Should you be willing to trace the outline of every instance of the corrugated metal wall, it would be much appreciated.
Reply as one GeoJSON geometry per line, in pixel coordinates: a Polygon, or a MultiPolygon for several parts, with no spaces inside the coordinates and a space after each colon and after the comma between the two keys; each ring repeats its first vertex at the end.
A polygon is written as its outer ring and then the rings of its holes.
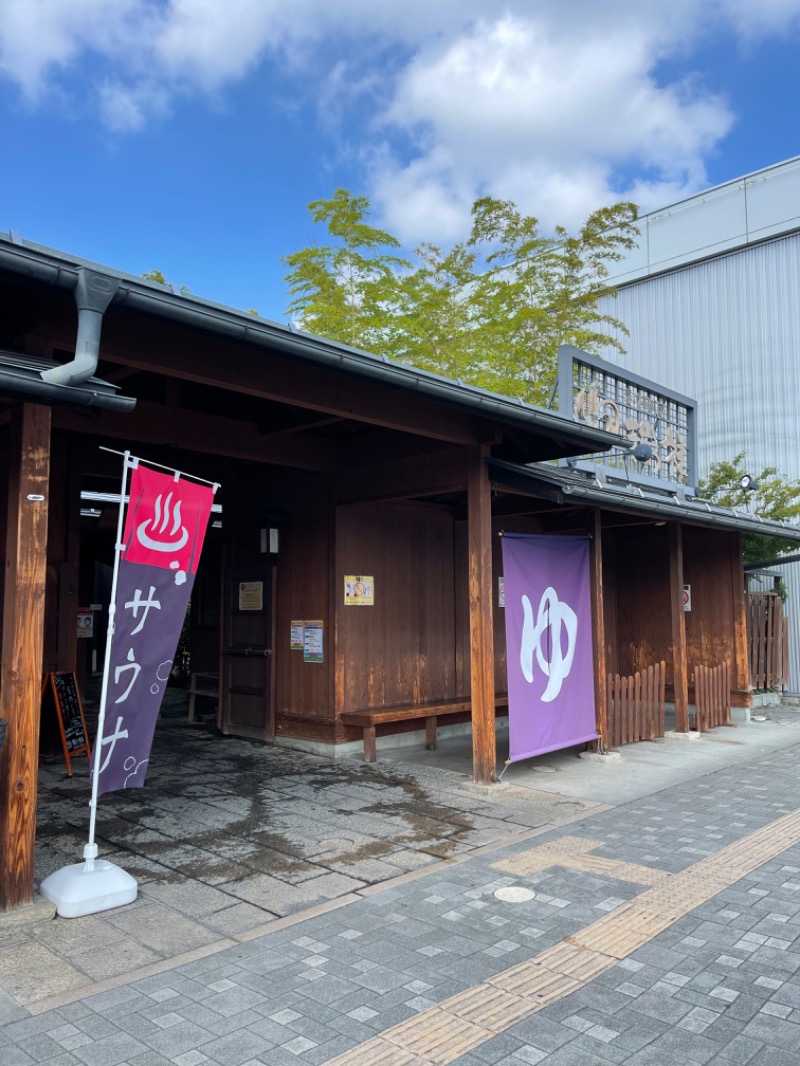
{"type": "MultiPolygon", "coordinates": [[[[625,358],[607,351],[608,359],[698,400],[699,469],[702,476],[713,461],[733,458],[738,452],[747,451],[747,466],[755,472],[771,464],[789,479],[800,479],[800,235],[791,235],[628,285],[602,307],[627,325],[631,337],[622,339],[629,354],[625,358]]],[[[789,591],[790,643],[790,691],[800,692],[800,563],[784,567],[789,591]]]]}

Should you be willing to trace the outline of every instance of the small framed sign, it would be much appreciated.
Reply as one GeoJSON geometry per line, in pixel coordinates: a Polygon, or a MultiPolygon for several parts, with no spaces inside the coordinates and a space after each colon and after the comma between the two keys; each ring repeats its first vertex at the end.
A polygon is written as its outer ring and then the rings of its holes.
{"type": "Polygon", "coordinates": [[[264,583],[261,581],[240,581],[238,589],[238,607],[239,611],[261,611],[263,608],[263,591],[264,583]]]}
{"type": "Polygon", "coordinates": [[[374,606],[374,580],[373,576],[347,575],[344,578],[344,604],[356,606],[374,606]]]}

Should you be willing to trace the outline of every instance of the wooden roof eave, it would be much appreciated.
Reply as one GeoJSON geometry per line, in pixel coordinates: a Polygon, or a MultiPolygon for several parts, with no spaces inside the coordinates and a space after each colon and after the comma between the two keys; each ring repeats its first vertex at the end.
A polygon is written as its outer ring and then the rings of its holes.
{"type": "Polygon", "coordinates": [[[18,236],[0,234],[0,269],[43,285],[74,289],[81,268],[94,270],[120,283],[108,309],[127,307],[146,316],[160,318],[220,337],[290,356],[294,360],[375,384],[452,411],[456,411],[502,429],[512,427],[523,433],[531,443],[524,456],[514,447],[514,458],[529,461],[606,451],[619,445],[619,439],[612,435],[519,400],[504,397],[362,351],[199,298],[193,294],[176,292],[168,287],[21,240],[18,236]]]}

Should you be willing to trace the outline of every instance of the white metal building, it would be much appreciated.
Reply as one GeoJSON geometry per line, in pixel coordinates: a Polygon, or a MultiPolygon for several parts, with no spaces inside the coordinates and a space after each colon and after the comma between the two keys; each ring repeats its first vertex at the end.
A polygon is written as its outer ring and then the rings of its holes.
{"type": "MultiPolygon", "coordinates": [[[[753,472],[771,464],[789,479],[800,479],[800,156],[717,187],[642,217],[640,246],[614,267],[611,280],[619,287],[619,296],[603,307],[627,325],[631,337],[622,339],[629,354],[623,358],[609,350],[607,358],[697,400],[699,469],[702,477],[711,463],[746,451],[753,472]]],[[[789,591],[790,643],[789,689],[800,692],[800,562],[784,568],[789,591]]]]}

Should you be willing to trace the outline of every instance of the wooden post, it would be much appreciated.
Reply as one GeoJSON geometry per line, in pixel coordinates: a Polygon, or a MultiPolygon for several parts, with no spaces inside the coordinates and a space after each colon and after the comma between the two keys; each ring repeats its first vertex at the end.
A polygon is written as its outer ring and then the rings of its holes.
{"type": "Polygon", "coordinates": [[[737,705],[751,706],[752,700],[749,655],[749,646],[747,632],[747,607],[742,552],[742,534],[733,534],[736,538],[734,549],[731,554],[731,575],[734,623],[733,657],[731,683],[731,689],[745,694],[737,699],[737,705]]]}
{"type": "Polygon", "coordinates": [[[675,710],[675,731],[680,732],[689,732],[688,687],[688,664],[683,603],[683,561],[682,528],[678,522],[670,524],[669,560],[670,564],[670,604],[672,628],[673,662],[673,679],[675,710]]]}
{"type": "Polygon", "coordinates": [[[494,780],[496,763],[494,658],[492,608],[491,491],[486,464],[487,446],[470,449],[468,480],[468,571],[469,593],[471,702],[472,711],[473,775],[475,782],[486,784],[494,780]]]}
{"type": "Polygon", "coordinates": [[[14,409],[9,472],[2,644],[0,655],[0,716],[9,723],[0,765],[0,907],[6,910],[33,901],[39,722],[41,697],[49,481],[51,412],[49,408],[24,402],[14,409]]]}
{"type": "Polygon", "coordinates": [[[592,625],[593,637],[595,700],[596,706],[596,728],[600,739],[591,743],[594,750],[607,751],[610,745],[608,735],[608,725],[606,648],[604,615],[602,552],[602,514],[600,508],[593,508],[591,513],[590,528],[590,568],[592,625]]]}

